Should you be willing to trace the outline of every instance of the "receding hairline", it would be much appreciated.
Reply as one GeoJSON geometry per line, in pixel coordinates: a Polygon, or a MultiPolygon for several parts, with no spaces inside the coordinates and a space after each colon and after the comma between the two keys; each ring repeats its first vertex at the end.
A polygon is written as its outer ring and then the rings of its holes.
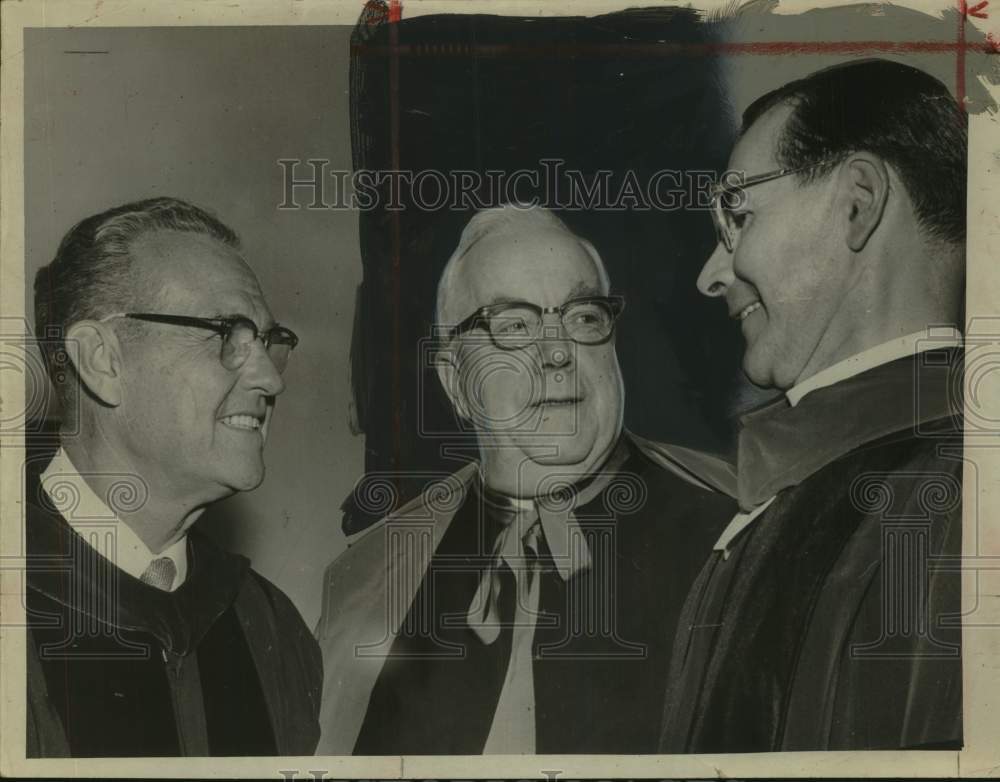
{"type": "MultiPolygon", "coordinates": [[[[454,325],[463,314],[448,312],[449,302],[453,300],[456,281],[461,279],[466,266],[466,260],[477,249],[482,249],[482,244],[507,237],[517,238],[524,235],[525,226],[520,225],[517,220],[506,220],[489,226],[466,242],[470,229],[476,230],[476,220],[487,214],[492,217],[501,210],[489,210],[475,215],[464,230],[458,246],[446,264],[438,283],[435,319],[439,325],[454,325]]],[[[539,234],[550,233],[575,242],[583,251],[597,272],[599,286],[606,292],[610,289],[610,280],[602,258],[592,243],[572,231],[555,215],[539,206],[528,210],[542,215],[542,220],[535,219],[530,227],[533,233],[539,234]]],[[[594,287],[582,282],[574,286],[574,291],[585,291],[594,287]]]]}
{"type": "Polygon", "coordinates": [[[259,278],[244,256],[240,246],[230,244],[210,234],[183,228],[157,227],[142,232],[131,241],[129,246],[131,286],[137,303],[146,306],[158,306],[164,302],[163,293],[181,282],[170,276],[171,270],[184,262],[184,257],[176,258],[177,247],[170,244],[171,240],[183,238],[212,250],[217,256],[214,263],[229,262],[252,279],[263,297],[263,291],[259,278]]]}
{"type": "Polygon", "coordinates": [[[212,248],[220,256],[236,260],[256,277],[255,273],[247,261],[240,246],[229,244],[212,235],[183,228],[155,227],[144,231],[132,239],[129,245],[129,253],[134,266],[143,256],[151,262],[157,260],[167,260],[177,249],[173,242],[179,239],[190,241],[197,245],[212,248]]]}

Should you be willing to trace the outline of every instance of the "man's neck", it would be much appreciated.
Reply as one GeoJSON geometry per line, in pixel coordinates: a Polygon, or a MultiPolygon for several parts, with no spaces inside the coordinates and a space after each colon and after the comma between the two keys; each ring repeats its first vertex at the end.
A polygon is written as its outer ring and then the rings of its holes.
{"type": "Polygon", "coordinates": [[[98,497],[104,498],[117,517],[131,529],[154,554],[159,554],[185,536],[189,528],[199,517],[207,505],[175,499],[167,499],[154,481],[149,480],[124,460],[118,458],[116,450],[108,447],[107,442],[97,438],[65,437],[63,441],[64,450],[83,479],[98,497]]]}
{"type": "Polygon", "coordinates": [[[964,291],[961,275],[954,270],[960,269],[964,256],[964,246],[941,243],[929,244],[915,226],[909,245],[894,247],[891,254],[878,253],[861,263],[864,269],[845,304],[792,385],[798,385],[820,372],[856,355],[917,332],[924,332],[933,327],[952,327],[962,331],[961,314],[964,291]]]}

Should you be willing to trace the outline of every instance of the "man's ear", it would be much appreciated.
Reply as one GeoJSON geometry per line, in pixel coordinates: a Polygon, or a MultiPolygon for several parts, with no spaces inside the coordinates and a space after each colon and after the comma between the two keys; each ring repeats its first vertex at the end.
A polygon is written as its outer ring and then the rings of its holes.
{"type": "Polygon", "coordinates": [[[448,347],[437,351],[435,358],[435,364],[440,382],[454,409],[462,418],[471,419],[468,406],[461,386],[459,377],[457,348],[448,347]]]}
{"type": "Polygon", "coordinates": [[[882,220],[885,210],[889,189],[889,171],[885,163],[877,156],[864,152],[851,154],[842,171],[847,191],[847,204],[849,208],[847,240],[850,249],[855,252],[863,250],[871,236],[882,220]]]}
{"type": "Polygon", "coordinates": [[[108,406],[117,407],[122,400],[121,377],[122,363],[121,359],[120,344],[114,331],[108,324],[85,320],[73,324],[66,332],[65,341],[69,358],[82,382],[93,395],[108,406]]]}

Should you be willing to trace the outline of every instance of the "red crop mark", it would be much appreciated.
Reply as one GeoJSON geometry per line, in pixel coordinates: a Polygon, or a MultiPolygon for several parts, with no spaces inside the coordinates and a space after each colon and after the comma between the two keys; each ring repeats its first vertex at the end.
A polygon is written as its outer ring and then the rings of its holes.
{"type": "MultiPolygon", "coordinates": [[[[956,54],[956,96],[959,104],[966,109],[966,26],[969,16],[983,20],[989,18],[986,9],[990,0],[983,0],[969,7],[967,0],[958,0],[958,44],[956,54]]],[[[985,51],[995,53],[997,49],[995,40],[988,35],[985,51]]]]}
{"type": "MultiPolygon", "coordinates": [[[[958,45],[956,55],[956,96],[961,106],[966,109],[966,49],[966,25],[969,17],[981,19],[989,19],[986,10],[990,0],[982,0],[970,6],[966,0],[958,0],[958,45]]],[[[996,54],[1000,49],[991,33],[986,35],[986,42],[981,46],[984,52],[990,54],[996,54]]]]}
{"type": "Polygon", "coordinates": [[[963,51],[970,51],[991,54],[999,53],[995,41],[975,42],[936,40],[893,41],[887,40],[859,40],[855,41],[783,41],[761,42],[662,43],[550,44],[446,44],[432,43],[400,44],[394,47],[383,44],[356,43],[351,46],[352,53],[359,56],[446,57],[508,57],[544,59],[598,55],[642,58],[646,57],[734,55],[773,56],[808,54],[842,54],[855,55],[923,53],[949,55],[963,51]]]}
{"type": "Polygon", "coordinates": [[[964,16],[970,16],[982,19],[987,19],[988,15],[984,9],[989,5],[989,0],[983,0],[975,5],[970,7],[967,4],[965,0],[960,0],[960,13],[964,16]]]}
{"type": "Polygon", "coordinates": [[[361,19],[362,23],[369,27],[376,27],[385,22],[388,18],[388,8],[384,2],[380,0],[368,0],[365,4],[362,12],[361,19]]]}
{"type": "Polygon", "coordinates": [[[361,22],[369,27],[376,27],[386,22],[399,22],[402,17],[402,5],[401,0],[391,0],[388,4],[383,0],[367,0],[362,11],[361,22]]]}

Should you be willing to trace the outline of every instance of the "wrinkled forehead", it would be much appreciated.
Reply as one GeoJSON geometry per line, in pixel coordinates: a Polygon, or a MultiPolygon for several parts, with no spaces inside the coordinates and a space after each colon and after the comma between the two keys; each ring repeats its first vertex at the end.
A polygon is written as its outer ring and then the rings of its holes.
{"type": "Polygon", "coordinates": [[[453,288],[454,302],[453,310],[467,314],[483,306],[505,300],[524,300],[544,306],[556,306],[577,295],[602,295],[608,292],[607,275],[578,238],[562,229],[535,229],[518,232],[510,231],[485,237],[473,247],[462,260],[453,288]]]}
{"type": "Polygon", "coordinates": [[[165,314],[185,314],[206,317],[241,315],[251,318],[260,326],[270,325],[273,320],[256,276],[237,250],[207,235],[176,231],[156,231],[141,238],[133,244],[132,251],[137,279],[149,297],[165,314]]]}

